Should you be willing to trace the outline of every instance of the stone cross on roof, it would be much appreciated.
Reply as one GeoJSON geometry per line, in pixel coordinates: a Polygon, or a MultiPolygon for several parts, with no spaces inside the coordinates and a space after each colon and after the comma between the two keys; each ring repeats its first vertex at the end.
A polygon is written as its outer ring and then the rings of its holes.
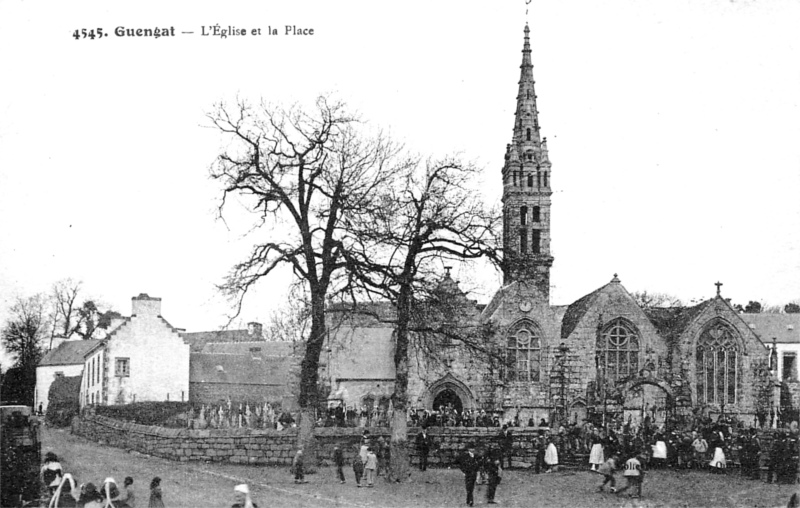
{"type": "Polygon", "coordinates": [[[721,292],[721,291],[720,287],[724,284],[718,281],[714,284],[716,287],[717,288],[716,291],[717,296],[720,296],[721,292]]]}

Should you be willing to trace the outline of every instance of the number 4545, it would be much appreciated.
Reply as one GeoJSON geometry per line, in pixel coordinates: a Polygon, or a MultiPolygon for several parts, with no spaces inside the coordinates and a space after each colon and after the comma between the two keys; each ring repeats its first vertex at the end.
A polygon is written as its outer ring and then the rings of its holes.
{"type": "Polygon", "coordinates": [[[73,34],[73,37],[77,40],[83,38],[87,38],[92,39],[105,37],[107,34],[104,33],[102,28],[92,29],[83,29],[76,29],[73,34]]]}

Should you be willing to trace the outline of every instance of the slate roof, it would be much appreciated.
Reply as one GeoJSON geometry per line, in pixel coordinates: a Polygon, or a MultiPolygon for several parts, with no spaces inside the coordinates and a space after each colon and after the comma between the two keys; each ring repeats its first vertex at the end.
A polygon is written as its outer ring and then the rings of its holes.
{"type": "Polygon", "coordinates": [[[222,330],[198,332],[181,332],[180,335],[190,346],[190,352],[201,352],[207,343],[215,342],[219,343],[224,342],[232,343],[233,342],[246,342],[259,341],[266,342],[263,336],[259,336],[249,333],[248,329],[240,329],[238,330],[222,330]]]}
{"type": "Polygon", "coordinates": [[[750,328],[761,340],[764,344],[771,344],[773,337],[776,338],[778,343],[800,343],[800,314],[752,313],[745,313],[739,315],[750,328]]]}
{"type": "Polygon", "coordinates": [[[210,342],[205,344],[201,352],[207,354],[224,354],[245,355],[265,357],[280,357],[285,358],[292,355],[294,351],[295,344],[291,342],[257,340],[259,341],[235,342],[210,342]]]}
{"type": "Polygon", "coordinates": [[[39,363],[39,366],[74,365],[84,363],[84,355],[91,349],[92,349],[102,341],[96,340],[72,340],[62,342],[58,347],[48,352],[39,363]]]}
{"type": "Polygon", "coordinates": [[[199,353],[190,353],[190,383],[212,383],[275,386],[285,386],[288,378],[291,362],[285,357],[277,357],[255,358],[249,354],[199,353]]]}
{"type": "Polygon", "coordinates": [[[568,306],[562,319],[561,338],[565,339],[569,337],[593,303],[596,297],[607,285],[605,285],[600,288],[584,296],[568,306]]]}

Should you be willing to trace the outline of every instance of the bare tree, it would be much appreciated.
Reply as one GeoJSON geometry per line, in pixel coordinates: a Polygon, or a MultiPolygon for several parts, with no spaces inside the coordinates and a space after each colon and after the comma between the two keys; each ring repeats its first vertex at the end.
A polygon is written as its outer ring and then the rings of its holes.
{"type": "Polygon", "coordinates": [[[233,300],[238,315],[244,298],[252,287],[282,265],[290,266],[297,280],[309,295],[310,323],[301,369],[299,402],[301,410],[299,442],[312,466],[316,457],[313,431],[318,400],[318,370],[321,352],[326,333],[325,311],[326,301],[336,289],[336,279],[344,264],[343,254],[353,240],[340,228],[342,216],[373,207],[370,203],[384,184],[395,172],[397,148],[380,134],[367,135],[356,117],[348,113],[343,104],[320,96],[312,112],[297,106],[285,108],[264,103],[255,106],[240,100],[234,105],[218,104],[207,118],[231,141],[212,167],[211,177],[223,185],[223,195],[219,206],[220,218],[233,196],[240,198],[252,213],[254,221],[251,235],[258,238],[248,257],[233,267],[220,289],[233,300]]]}
{"type": "Polygon", "coordinates": [[[637,291],[631,294],[640,307],[646,308],[682,307],[683,305],[682,301],[677,297],[665,293],[655,292],[650,292],[646,291],[637,291]]]}
{"type": "Polygon", "coordinates": [[[478,173],[477,169],[454,158],[447,158],[442,160],[418,162],[408,168],[407,172],[382,189],[377,206],[366,214],[347,216],[345,221],[358,242],[346,253],[354,294],[372,299],[389,300],[395,308],[395,351],[394,358],[396,374],[392,399],[394,410],[391,439],[390,474],[395,481],[402,481],[408,477],[407,432],[406,410],[408,405],[409,347],[411,336],[421,339],[419,350],[440,352],[442,344],[453,340],[473,342],[474,334],[459,331],[460,323],[468,323],[471,330],[476,330],[477,320],[464,320],[464,308],[475,305],[465,299],[458,300],[455,284],[448,276],[442,285],[441,269],[443,264],[487,256],[499,262],[496,247],[499,243],[496,234],[500,220],[499,214],[487,212],[472,185],[478,173]]]}
{"type": "Polygon", "coordinates": [[[9,393],[22,404],[32,405],[36,378],[36,368],[43,355],[42,343],[45,332],[45,323],[46,317],[44,299],[43,295],[35,295],[27,298],[18,298],[9,310],[10,315],[1,332],[2,343],[8,352],[14,356],[14,367],[13,384],[7,379],[2,389],[7,397],[9,393]]]}
{"type": "Polygon", "coordinates": [[[69,278],[58,281],[53,285],[49,299],[48,307],[52,309],[49,314],[50,340],[48,349],[52,349],[54,337],[60,337],[67,339],[77,336],[85,340],[102,337],[102,331],[107,329],[110,324],[112,318],[121,316],[116,311],[108,310],[104,312],[99,309],[102,304],[92,299],[83,299],[83,282],[69,278]]]}

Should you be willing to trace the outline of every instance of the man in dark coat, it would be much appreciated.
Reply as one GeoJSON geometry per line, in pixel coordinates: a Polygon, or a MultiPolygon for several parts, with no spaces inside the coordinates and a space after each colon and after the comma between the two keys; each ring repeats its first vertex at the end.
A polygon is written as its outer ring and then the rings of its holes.
{"type": "Polygon", "coordinates": [[[486,494],[487,504],[496,504],[494,499],[497,487],[501,480],[502,459],[499,453],[494,450],[490,450],[484,455],[483,464],[483,469],[488,476],[488,482],[486,494]]]}
{"type": "Polygon", "coordinates": [[[480,468],[480,465],[473,445],[469,445],[466,452],[462,454],[459,460],[459,465],[461,470],[464,474],[465,484],[467,496],[466,502],[468,506],[473,506],[474,501],[473,494],[478,472],[480,468]]]}
{"type": "Polygon", "coordinates": [[[499,435],[499,440],[501,455],[500,460],[502,466],[503,458],[507,458],[508,464],[508,468],[511,467],[513,440],[512,432],[508,425],[504,424],[499,435]]]}
{"type": "Polygon", "coordinates": [[[432,446],[432,437],[427,432],[426,426],[423,426],[416,437],[416,447],[419,454],[420,466],[420,471],[425,471],[427,468],[428,455],[432,446]]]}

